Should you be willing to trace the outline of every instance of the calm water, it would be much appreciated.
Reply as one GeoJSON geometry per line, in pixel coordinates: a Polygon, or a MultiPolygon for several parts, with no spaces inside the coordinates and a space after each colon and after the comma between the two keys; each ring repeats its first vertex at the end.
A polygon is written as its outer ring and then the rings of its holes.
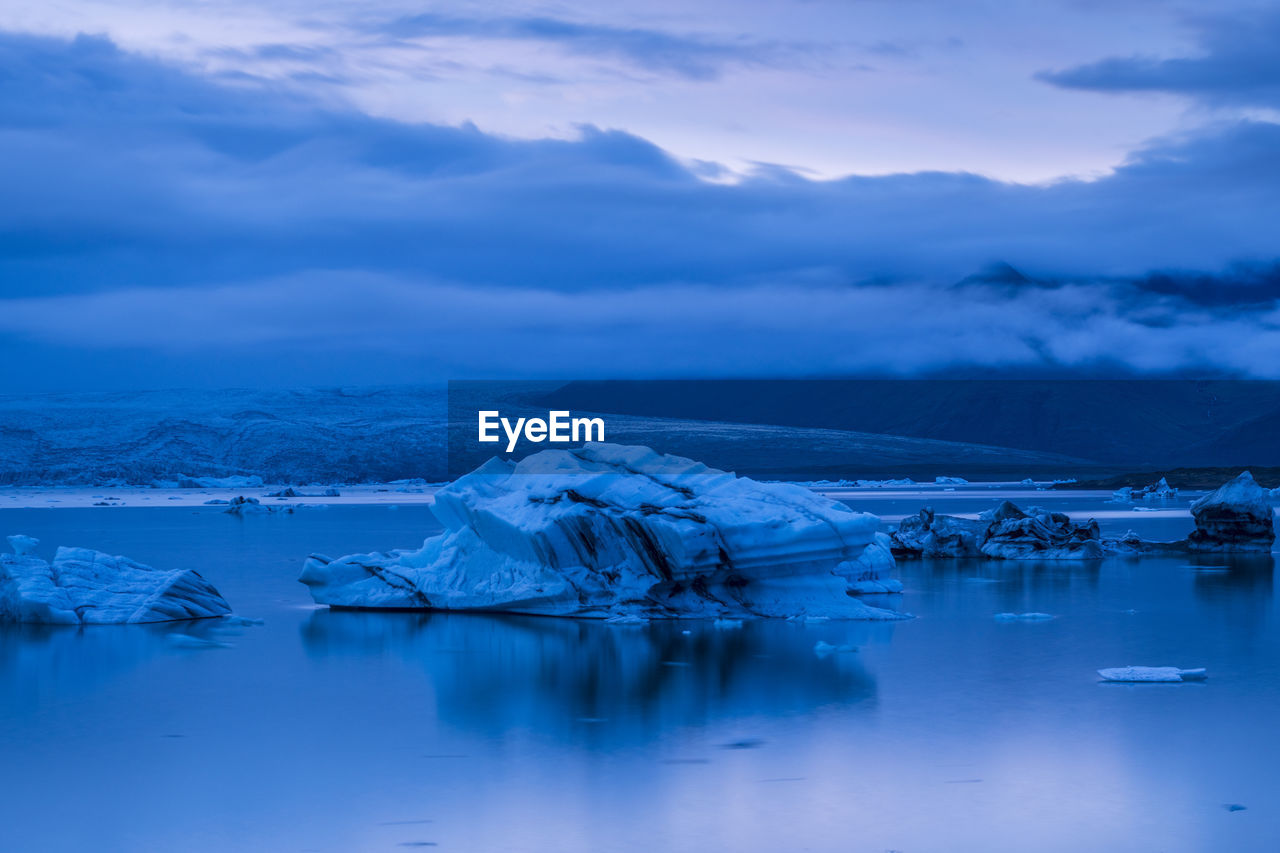
{"type": "MultiPolygon", "coordinates": [[[[18,851],[387,851],[437,845],[440,850],[647,851],[1272,850],[1280,831],[1280,639],[1271,560],[1161,559],[1082,566],[939,561],[901,565],[907,591],[898,605],[919,618],[895,624],[755,622],[730,630],[696,622],[627,626],[496,616],[333,613],[315,609],[296,578],[304,555],[414,546],[437,527],[425,507],[332,509],[281,517],[234,519],[212,509],[0,510],[0,533],[23,532],[42,538],[45,557],[59,543],[94,547],[160,566],[194,567],[215,582],[240,613],[266,625],[228,630],[214,624],[56,629],[0,628],[0,849],[18,851]],[[1132,663],[1209,667],[1205,684],[1129,686],[1099,684],[1095,669],[1132,663]],[[991,617],[1002,611],[1044,611],[1059,617],[1044,623],[999,623],[991,617]],[[195,634],[227,645],[185,648],[173,633],[195,634]],[[859,649],[819,657],[817,641],[859,649]]],[[[1191,528],[1184,513],[1125,513],[1088,498],[1052,496],[1035,502],[1082,512],[1109,510],[1103,527],[1174,538],[1191,528]]],[[[896,516],[918,509],[924,499],[886,495],[857,501],[857,507],[896,516]]],[[[935,506],[968,509],[972,496],[928,497],[935,506]]]]}

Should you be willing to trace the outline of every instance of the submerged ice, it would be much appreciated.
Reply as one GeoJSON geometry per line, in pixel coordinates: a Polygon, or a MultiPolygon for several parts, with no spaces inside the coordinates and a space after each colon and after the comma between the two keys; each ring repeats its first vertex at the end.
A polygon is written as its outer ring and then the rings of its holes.
{"type": "Polygon", "coordinates": [[[10,536],[16,553],[0,555],[0,621],[47,624],[119,624],[169,621],[222,616],[231,612],[229,604],[208,581],[192,570],[159,570],[126,558],[82,548],[59,547],[51,563],[29,554],[38,541],[24,536],[10,536]]]}
{"type": "Polygon", "coordinates": [[[862,603],[854,594],[901,590],[887,575],[894,565],[886,536],[876,534],[878,519],[795,485],[757,482],[644,447],[592,444],[575,450],[546,450],[514,463],[496,458],[438,491],[432,510],[447,530],[417,549],[329,558],[313,554],[300,577],[318,603],[343,607],[484,610],[605,618],[624,616],[656,617],[819,616],[842,618],[896,618],[899,614],[862,603]]]}

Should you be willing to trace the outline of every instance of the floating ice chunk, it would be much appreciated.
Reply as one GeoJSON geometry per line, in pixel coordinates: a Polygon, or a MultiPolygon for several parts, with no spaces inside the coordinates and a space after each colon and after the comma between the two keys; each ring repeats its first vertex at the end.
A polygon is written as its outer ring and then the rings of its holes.
{"type": "Polygon", "coordinates": [[[170,645],[176,648],[191,649],[231,648],[233,644],[214,638],[201,637],[189,634],[175,632],[167,635],[167,639],[170,645]]]}
{"type": "Polygon", "coordinates": [[[980,549],[985,556],[1006,559],[1086,560],[1102,558],[1103,552],[1099,528],[1092,518],[1087,524],[1075,524],[1066,514],[1045,512],[1032,507],[1026,514],[1007,501],[996,509],[980,549]]]}
{"type": "Polygon", "coordinates": [[[1186,540],[1193,551],[1241,552],[1269,552],[1275,541],[1274,511],[1269,502],[1269,493],[1256,483],[1249,472],[1245,471],[1216,491],[1197,500],[1190,507],[1197,527],[1186,540]]]}
{"type": "Polygon", "coordinates": [[[1067,515],[1032,507],[1025,511],[1005,500],[999,506],[983,512],[977,520],[937,514],[928,506],[916,516],[906,518],[891,536],[891,550],[897,556],[950,557],[968,557],[981,556],[1010,560],[1037,559],[1084,560],[1101,558],[1103,551],[1098,525],[1092,520],[1084,524],[1073,523],[1067,515]]]}
{"type": "Polygon", "coordinates": [[[833,654],[857,652],[859,650],[857,646],[846,644],[836,645],[828,643],[824,641],[818,641],[814,647],[814,653],[819,657],[825,657],[833,654]]]}
{"type": "Polygon", "coordinates": [[[40,540],[23,534],[16,534],[7,536],[7,539],[16,556],[24,556],[32,553],[38,545],[40,540]]]}
{"type": "Polygon", "coordinates": [[[488,610],[602,618],[630,614],[651,617],[809,616],[874,619],[903,618],[900,614],[866,605],[850,595],[866,582],[887,583],[893,560],[884,538],[876,536],[877,519],[793,484],[758,482],[645,448],[593,443],[577,450],[546,450],[514,463],[496,458],[437,492],[432,511],[447,529],[417,550],[355,555],[333,560],[315,555],[306,561],[301,579],[318,603],[341,607],[488,610]]]}
{"type": "Polygon", "coordinates": [[[965,479],[957,477],[943,476],[939,476],[935,478],[935,484],[940,485],[963,485],[968,484],[969,481],[965,479]]]}
{"type": "Polygon", "coordinates": [[[1101,669],[1097,671],[1104,681],[1145,683],[1149,682],[1170,683],[1205,680],[1208,676],[1204,668],[1183,669],[1169,666],[1150,667],[1144,666],[1129,666],[1117,668],[1101,669]]]}
{"type": "Polygon", "coordinates": [[[224,616],[232,611],[227,602],[209,582],[192,570],[158,570],[120,556],[112,556],[88,549],[59,547],[52,563],[30,556],[0,555],[0,621],[54,624],[116,624],[169,621],[224,616]]]}
{"type": "Polygon", "coordinates": [[[260,626],[265,625],[265,620],[261,619],[245,617],[235,614],[228,614],[222,617],[222,624],[239,627],[260,626]]]}
{"type": "Polygon", "coordinates": [[[269,514],[275,512],[274,508],[262,505],[258,499],[244,496],[237,496],[230,501],[225,513],[240,516],[260,514],[269,514]]]}
{"type": "Polygon", "coordinates": [[[1015,613],[1009,612],[995,614],[994,619],[1001,622],[1013,622],[1017,621],[1030,622],[1038,622],[1051,620],[1055,618],[1052,614],[1037,612],[1015,613]]]}

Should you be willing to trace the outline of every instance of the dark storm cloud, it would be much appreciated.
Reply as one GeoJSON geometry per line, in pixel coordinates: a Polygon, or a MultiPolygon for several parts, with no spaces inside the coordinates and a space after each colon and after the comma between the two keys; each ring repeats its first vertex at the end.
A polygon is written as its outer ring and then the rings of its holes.
{"type": "Polygon", "coordinates": [[[120,51],[104,39],[51,40],[9,35],[0,44],[0,356],[32,364],[27,378],[67,368],[104,350],[120,354],[121,383],[148,384],[138,353],[164,353],[164,364],[242,365],[219,382],[251,381],[286,364],[294,381],[411,379],[403,365],[444,375],[512,372],[584,375],[592,364],[628,373],[914,371],[964,364],[1121,363],[1138,370],[1208,368],[1268,375],[1280,371],[1273,272],[1242,288],[1239,270],[1268,269],[1280,252],[1273,224],[1280,215],[1280,126],[1261,122],[1226,123],[1201,134],[1153,143],[1108,177],[1040,185],[1011,184],[963,173],[924,173],[814,181],[786,167],[764,167],[736,183],[710,183],[698,176],[725,176],[712,164],[685,165],[636,135],[587,127],[572,140],[515,140],[464,127],[404,124],[320,105],[256,82],[217,84],[120,51]]]}
{"type": "Polygon", "coordinates": [[[1114,57],[1069,69],[1041,73],[1040,79],[1062,87],[1105,92],[1156,92],[1188,96],[1211,104],[1280,107],[1280,9],[1273,8],[1250,15],[1196,18],[1193,22],[1201,51],[1197,56],[1166,58],[1144,56],[1114,57]]]}

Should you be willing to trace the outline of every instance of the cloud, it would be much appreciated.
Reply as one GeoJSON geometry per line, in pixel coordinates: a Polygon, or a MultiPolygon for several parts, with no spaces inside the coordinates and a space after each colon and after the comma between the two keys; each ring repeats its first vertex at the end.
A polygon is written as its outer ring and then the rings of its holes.
{"type": "Polygon", "coordinates": [[[1277,108],[1280,104],[1280,10],[1271,9],[1250,15],[1196,18],[1192,22],[1201,51],[1199,56],[1168,58],[1139,56],[1110,58],[1068,69],[1041,73],[1038,78],[1061,87],[1104,92],[1156,92],[1185,96],[1213,105],[1245,106],[1277,108]]]}
{"type": "Polygon", "coordinates": [[[572,139],[515,140],[464,126],[399,123],[315,102],[257,81],[212,81],[124,52],[100,37],[65,41],[0,34],[0,287],[0,355],[51,382],[118,364],[117,384],[150,385],[161,370],[208,370],[212,356],[227,367],[222,382],[255,382],[267,365],[288,365],[293,381],[385,381],[392,362],[402,379],[547,370],[580,375],[574,364],[637,373],[915,371],[965,364],[1121,364],[1143,370],[1205,368],[1271,375],[1275,342],[1277,222],[1280,216],[1280,124],[1233,122],[1149,144],[1105,178],[1025,186],[971,174],[935,172],[816,181],[785,167],[765,166],[733,183],[714,164],[685,164],[635,134],[586,126],[572,139]],[[989,272],[996,261],[1011,265],[1021,277],[989,272]]]}
{"type": "Polygon", "coordinates": [[[542,16],[467,17],[434,13],[422,13],[366,26],[367,31],[398,39],[409,39],[445,37],[508,41],[527,41],[554,45],[572,54],[620,60],[632,66],[653,72],[674,74],[696,80],[709,80],[718,77],[726,66],[770,64],[778,60],[784,50],[780,44],[743,39],[726,40],[697,35],[678,34],[656,29],[596,24],[542,16]]]}
{"type": "MultiPolygon", "coordinates": [[[[574,376],[769,375],[864,373],[907,375],[965,365],[999,368],[1063,368],[1169,372],[1195,369],[1280,379],[1280,312],[1274,305],[1257,311],[1220,313],[1187,307],[1174,298],[1148,298],[1139,311],[1123,302],[1108,283],[1073,283],[1016,292],[940,288],[925,282],[854,288],[815,284],[659,285],[576,294],[540,289],[483,287],[350,271],[341,274],[318,272],[232,285],[152,291],[139,289],[9,300],[0,313],[0,332],[34,343],[108,351],[144,347],[162,359],[192,357],[209,352],[293,356],[318,351],[379,365],[388,359],[413,361],[439,377],[570,375],[574,376]]],[[[272,358],[255,359],[266,370],[272,358]]]]}

